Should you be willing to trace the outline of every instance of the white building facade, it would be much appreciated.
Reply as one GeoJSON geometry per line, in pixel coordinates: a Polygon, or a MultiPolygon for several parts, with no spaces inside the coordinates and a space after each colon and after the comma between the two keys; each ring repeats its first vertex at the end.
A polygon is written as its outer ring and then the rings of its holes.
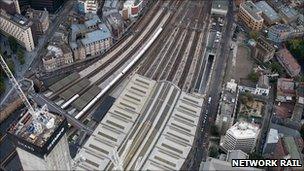
{"type": "Polygon", "coordinates": [[[35,47],[33,38],[32,33],[31,27],[30,27],[32,23],[22,16],[18,14],[17,14],[14,16],[12,16],[8,14],[3,10],[0,9],[0,30],[4,32],[4,34],[14,37],[22,46],[24,46],[27,51],[31,51],[34,50],[35,47]]]}
{"type": "Polygon", "coordinates": [[[245,122],[237,122],[235,125],[228,129],[224,138],[222,139],[220,144],[224,151],[233,150],[241,150],[245,152],[246,153],[250,153],[254,150],[256,143],[260,131],[259,127],[253,124],[245,122]]]}

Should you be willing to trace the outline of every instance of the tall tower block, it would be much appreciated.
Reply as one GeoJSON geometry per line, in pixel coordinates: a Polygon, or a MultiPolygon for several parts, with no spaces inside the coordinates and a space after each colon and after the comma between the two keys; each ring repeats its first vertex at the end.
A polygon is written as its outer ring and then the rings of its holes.
{"type": "Polygon", "coordinates": [[[14,143],[23,168],[23,170],[71,170],[71,158],[68,144],[67,139],[65,134],[68,128],[67,121],[65,118],[51,113],[47,111],[40,111],[37,117],[33,117],[28,111],[15,123],[11,125],[7,132],[10,137],[14,143]]]}

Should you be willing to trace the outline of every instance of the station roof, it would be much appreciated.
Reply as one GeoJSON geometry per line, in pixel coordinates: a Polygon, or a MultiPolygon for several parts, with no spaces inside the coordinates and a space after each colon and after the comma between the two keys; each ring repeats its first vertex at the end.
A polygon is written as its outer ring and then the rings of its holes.
{"type": "Polygon", "coordinates": [[[120,157],[124,152],[127,165],[123,166],[126,170],[143,169],[157,170],[162,169],[179,170],[189,154],[194,142],[196,131],[203,101],[202,97],[199,97],[183,92],[176,86],[171,83],[164,81],[157,82],[136,74],[131,79],[113,105],[104,117],[92,135],[88,140],[80,151],[78,155],[84,156],[85,160],[79,164],[77,169],[84,170],[91,169],[102,170],[113,169],[114,165],[110,162],[109,158],[113,153],[116,149],[120,157]],[[135,169],[136,161],[141,158],[139,166],[135,169]],[[130,148],[126,150],[127,144],[130,144],[130,148]]]}
{"type": "Polygon", "coordinates": [[[52,92],[56,92],[60,90],[61,89],[74,81],[79,78],[80,78],[79,74],[78,73],[74,73],[62,79],[49,87],[49,88],[52,92]]]}
{"type": "Polygon", "coordinates": [[[100,88],[96,86],[92,86],[89,90],[84,93],[72,103],[72,106],[78,110],[80,111],[81,110],[102,90],[100,88]]]}

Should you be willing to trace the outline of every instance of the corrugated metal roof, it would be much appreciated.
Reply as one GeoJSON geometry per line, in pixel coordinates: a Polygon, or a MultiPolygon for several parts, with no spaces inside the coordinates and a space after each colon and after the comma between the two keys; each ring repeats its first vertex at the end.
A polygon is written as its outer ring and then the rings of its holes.
{"type": "Polygon", "coordinates": [[[105,156],[111,157],[113,150],[118,149],[120,155],[122,154],[128,141],[132,139],[131,147],[126,155],[125,162],[124,168],[128,170],[135,169],[136,162],[140,156],[142,161],[137,169],[156,169],[179,170],[192,149],[193,144],[203,101],[202,97],[197,97],[191,94],[182,92],[179,88],[171,83],[165,81],[157,82],[136,74],[129,82],[124,90],[118,98],[84,146],[80,151],[79,155],[86,157],[93,162],[82,162],[78,165],[80,170],[93,169],[103,170],[112,169],[114,167],[111,163],[105,156]],[[93,151],[96,158],[91,156],[93,151]]]}

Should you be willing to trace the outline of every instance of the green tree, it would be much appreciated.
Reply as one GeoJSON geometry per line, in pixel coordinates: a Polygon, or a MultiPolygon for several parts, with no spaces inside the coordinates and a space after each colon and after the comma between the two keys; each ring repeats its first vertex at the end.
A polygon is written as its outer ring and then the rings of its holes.
{"type": "Polygon", "coordinates": [[[240,96],[240,99],[241,103],[246,105],[248,102],[252,102],[254,99],[252,94],[248,92],[246,92],[240,96]]]}
{"type": "Polygon", "coordinates": [[[17,53],[18,59],[21,65],[23,65],[25,62],[24,51],[22,49],[18,48],[18,52],[17,53]]]}
{"type": "Polygon", "coordinates": [[[252,71],[249,75],[248,73],[248,79],[255,83],[257,83],[259,79],[259,74],[256,72],[252,71]]]}
{"type": "Polygon", "coordinates": [[[219,136],[219,132],[218,128],[214,125],[211,125],[211,130],[210,128],[211,135],[215,136],[219,136]]]}
{"type": "Polygon", "coordinates": [[[8,39],[10,47],[10,48],[14,54],[15,53],[16,53],[18,49],[18,43],[16,39],[14,37],[10,36],[9,35],[8,39]]]}
{"type": "Polygon", "coordinates": [[[255,31],[251,31],[249,34],[250,38],[255,39],[253,40],[257,40],[259,36],[259,32],[255,31]]]}
{"type": "Polygon", "coordinates": [[[304,60],[304,55],[303,57],[304,51],[304,40],[300,39],[293,39],[287,42],[287,47],[292,54],[292,55],[298,59],[304,60]]]}
{"type": "Polygon", "coordinates": [[[9,68],[14,75],[15,72],[15,67],[14,63],[12,59],[7,59],[6,62],[9,68]]]}
{"type": "Polygon", "coordinates": [[[218,149],[219,151],[218,147],[217,147],[214,145],[212,145],[209,149],[209,156],[212,157],[217,157],[219,154],[219,152],[218,149]]]}
{"type": "Polygon", "coordinates": [[[271,71],[279,74],[280,75],[284,74],[283,73],[283,69],[281,65],[277,62],[272,62],[270,65],[270,67],[271,71]]]}
{"type": "Polygon", "coordinates": [[[4,77],[1,71],[0,75],[1,73],[0,78],[0,94],[3,94],[5,91],[6,87],[5,86],[4,77]]]}

